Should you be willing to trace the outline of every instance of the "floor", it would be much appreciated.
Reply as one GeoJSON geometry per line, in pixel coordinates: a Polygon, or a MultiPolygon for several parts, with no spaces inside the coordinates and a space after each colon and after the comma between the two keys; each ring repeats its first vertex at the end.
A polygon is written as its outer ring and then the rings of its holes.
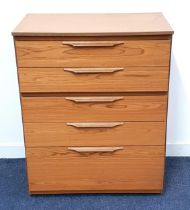
{"type": "Polygon", "coordinates": [[[25,159],[0,159],[0,210],[94,210],[98,209],[103,210],[190,210],[190,158],[185,157],[177,158],[171,157],[167,158],[166,171],[165,190],[164,194],[158,195],[149,194],[149,195],[138,194],[134,195],[130,194],[89,195],[54,195],[42,196],[44,195],[28,196],[27,187],[25,169],[25,159]]]}

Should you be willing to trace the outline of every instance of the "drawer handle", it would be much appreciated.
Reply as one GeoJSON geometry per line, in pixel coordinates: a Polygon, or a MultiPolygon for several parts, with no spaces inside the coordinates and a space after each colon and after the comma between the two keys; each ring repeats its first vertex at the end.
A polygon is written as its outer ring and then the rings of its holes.
{"type": "Polygon", "coordinates": [[[62,44],[67,45],[69,45],[73,47],[112,47],[117,45],[124,44],[124,41],[66,41],[62,42],[62,44]]]}
{"type": "Polygon", "coordinates": [[[68,151],[69,150],[81,153],[89,153],[104,152],[114,152],[120,150],[124,149],[122,148],[124,147],[118,146],[116,147],[68,147],[68,151]]]}
{"type": "Polygon", "coordinates": [[[112,73],[118,71],[124,70],[124,68],[119,68],[119,67],[117,68],[64,68],[64,71],[66,71],[78,74],[87,73],[112,73]]]}
{"type": "Polygon", "coordinates": [[[89,123],[66,123],[67,125],[79,128],[112,128],[117,126],[125,124],[122,122],[91,122],[89,123]]]}
{"type": "Polygon", "coordinates": [[[92,102],[112,102],[123,99],[123,97],[65,97],[66,100],[68,100],[81,103],[92,102]]]}

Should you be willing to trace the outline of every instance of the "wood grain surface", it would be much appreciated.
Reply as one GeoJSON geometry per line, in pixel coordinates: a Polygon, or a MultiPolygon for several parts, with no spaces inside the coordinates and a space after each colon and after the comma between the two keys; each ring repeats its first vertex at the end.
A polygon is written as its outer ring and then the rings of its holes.
{"type": "Polygon", "coordinates": [[[128,95],[130,96],[125,96],[120,100],[113,102],[89,102],[85,103],[75,102],[68,100],[64,97],[22,97],[22,101],[23,119],[25,123],[28,122],[77,122],[116,121],[165,121],[166,117],[167,95],[158,95],[154,96],[148,95],[149,96],[144,95],[136,96],[128,95]]]}
{"type": "Polygon", "coordinates": [[[161,13],[137,13],[135,14],[28,14],[13,32],[16,53],[23,118],[29,189],[31,194],[72,193],[110,193],[139,192],[160,193],[163,189],[166,129],[168,91],[171,45],[173,31],[161,13]]]}
{"type": "Polygon", "coordinates": [[[169,67],[125,67],[123,70],[112,73],[83,73],[81,74],[70,72],[65,71],[64,68],[19,68],[20,91],[24,93],[25,92],[76,92],[130,92],[137,91],[141,92],[148,91],[152,92],[155,91],[168,91],[168,83],[169,67]]]}
{"type": "Polygon", "coordinates": [[[163,186],[163,178],[164,156],[165,151],[164,146],[124,146],[123,149],[115,152],[108,152],[90,153],[83,154],[74,151],[70,151],[67,147],[26,148],[28,172],[29,184],[30,192],[35,193],[39,191],[45,191],[43,192],[54,191],[70,192],[75,191],[97,191],[101,192],[102,190],[106,191],[133,190],[162,190],[163,186]]]}
{"type": "Polygon", "coordinates": [[[15,44],[16,45],[17,61],[18,67],[84,67],[112,67],[141,66],[169,66],[170,46],[170,40],[129,40],[123,42],[125,43],[116,46],[110,47],[73,47],[62,43],[62,41],[16,41],[15,44]]]}
{"type": "Polygon", "coordinates": [[[65,123],[25,123],[24,127],[25,135],[25,143],[27,147],[38,147],[61,146],[99,146],[122,145],[165,145],[165,122],[123,122],[123,124],[112,128],[84,128],[86,127],[80,128],[70,126],[65,123]]]}

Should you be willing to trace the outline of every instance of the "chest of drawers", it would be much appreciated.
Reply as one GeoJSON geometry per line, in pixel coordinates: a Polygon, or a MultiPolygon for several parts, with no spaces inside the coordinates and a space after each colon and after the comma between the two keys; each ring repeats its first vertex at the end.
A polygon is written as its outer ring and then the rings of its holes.
{"type": "Polygon", "coordinates": [[[165,141],[170,60],[171,41],[173,32],[161,13],[150,13],[148,14],[35,14],[27,15],[13,32],[16,54],[22,110],[25,141],[29,190],[31,194],[50,193],[108,193],[113,192],[117,193],[128,192],[160,193],[163,189],[165,150],[165,141]]]}

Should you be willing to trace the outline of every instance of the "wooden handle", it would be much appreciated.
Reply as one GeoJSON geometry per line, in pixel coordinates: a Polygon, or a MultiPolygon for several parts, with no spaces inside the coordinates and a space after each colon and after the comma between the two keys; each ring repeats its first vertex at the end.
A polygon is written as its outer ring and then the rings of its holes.
{"type": "Polygon", "coordinates": [[[124,68],[117,67],[119,68],[64,68],[64,71],[66,71],[78,74],[85,73],[112,73],[118,71],[124,70],[124,68]]]}
{"type": "Polygon", "coordinates": [[[65,41],[63,42],[62,43],[62,44],[67,45],[69,45],[73,47],[111,47],[125,43],[122,41],[65,41]]]}
{"type": "Polygon", "coordinates": [[[112,128],[117,126],[125,124],[122,122],[90,122],[88,123],[66,123],[67,125],[79,128],[112,128]]]}
{"type": "Polygon", "coordinates": [[[82,103],[89,102],[113,102],[118,100],[123,99],[123,97],[119,97],[115,96],[111,97],[107,96],[109,97],[101,97],[97,96],[99,97],[65,97],[65,99],[70,100],[76,102],[82,103]]]}
{"type": "Polygon", "coordinates": [[[122,150],[124,148],[120,146],[116,146],[118,147],[68,147],[68,150],[70,150],[81,153],[88,153],[103,152],[114,152],[118,150],[122,150]]]}

